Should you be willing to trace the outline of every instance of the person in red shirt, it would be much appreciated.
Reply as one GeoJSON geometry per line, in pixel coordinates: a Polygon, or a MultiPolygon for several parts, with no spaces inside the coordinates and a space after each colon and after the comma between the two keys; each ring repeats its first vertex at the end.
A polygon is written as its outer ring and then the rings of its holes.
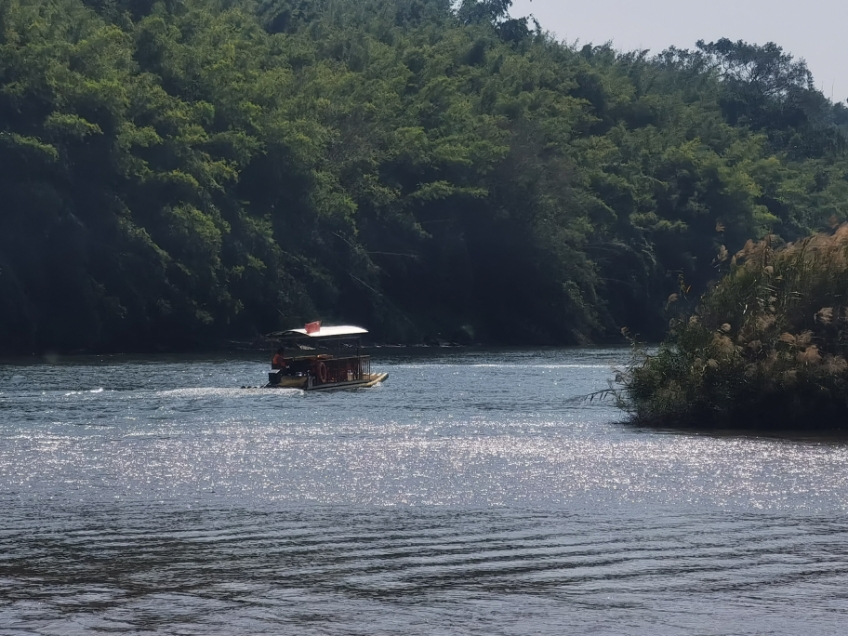
{"type": "Polygon", "coordinates": [[[272,363],[272,369],[285,370],[287,365],[284,358],[284,348],[280,347],[273,358],[272,363]]]}

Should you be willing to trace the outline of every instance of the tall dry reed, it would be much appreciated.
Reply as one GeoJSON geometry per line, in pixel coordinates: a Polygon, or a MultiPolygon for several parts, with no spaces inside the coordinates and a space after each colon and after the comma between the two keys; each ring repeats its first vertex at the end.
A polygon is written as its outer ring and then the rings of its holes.
{"type": "Polygon", "coordinates": [[[727,275],[703,298],[693,315],[672,320],[668,337],[655,353],[639,352],[622,376],[623,392],[622,406],[632,413],[636,421],[661,425],[767,429],[848,429],[848,226],[842,225],[832,235],[818,234],[799,242],[777,247],[775,237],[749,243],[731,259],[727,275]]]}

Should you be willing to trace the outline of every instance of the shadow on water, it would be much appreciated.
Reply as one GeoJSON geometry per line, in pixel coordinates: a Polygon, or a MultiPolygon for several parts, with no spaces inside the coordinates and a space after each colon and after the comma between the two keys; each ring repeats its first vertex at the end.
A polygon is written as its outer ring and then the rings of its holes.
{"type": "Polygon", "coordinates": [[[809,430],[795,429],[786,427],[773,430],[754,427],[725,427],[688,425],[650,424],[634,418],[618,420],[613,424],[646,434],[663,434],[699,436],[720,439],[743,438],[782,441],[793,443],[825,444],[840,445],[848,444],[848,429],[834,430],[830,427],[823,427],[819,430],[809,430]]]}

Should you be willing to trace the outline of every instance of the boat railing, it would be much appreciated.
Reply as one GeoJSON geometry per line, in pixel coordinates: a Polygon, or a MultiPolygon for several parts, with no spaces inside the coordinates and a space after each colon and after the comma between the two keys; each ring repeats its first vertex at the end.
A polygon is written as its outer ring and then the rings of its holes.
{"type": "Polygon", "coordinates": [[[360,381],[370,376],[370,356],[358,356],[360,355],[338,357],[327,354],[300,356],[288,359],[287,364],[286,374],[303,375],[311,375],[315,384],[330,384],[360,381]]]}
{"type": "Polygon", "coordinates": [[[320,384],[328,384],[360,381],[370,373],[370,356],[350,356],[348,357],[336,357],[320,360],[316,366],[315,374],[317,379],[320,384]],[[326,369],[326,374],[320,370],[322,363],[326,369]]]}

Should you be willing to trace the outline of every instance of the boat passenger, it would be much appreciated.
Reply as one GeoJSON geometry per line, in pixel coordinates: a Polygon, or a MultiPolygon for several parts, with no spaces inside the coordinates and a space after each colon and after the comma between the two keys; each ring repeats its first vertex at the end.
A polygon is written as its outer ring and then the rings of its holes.
{"type": "Polygon", "coordinates": [[[285,370],[287,366],[284,356],[284,348],[280,347],[273,358],[272,363],[272,369],[285,370]]]}

